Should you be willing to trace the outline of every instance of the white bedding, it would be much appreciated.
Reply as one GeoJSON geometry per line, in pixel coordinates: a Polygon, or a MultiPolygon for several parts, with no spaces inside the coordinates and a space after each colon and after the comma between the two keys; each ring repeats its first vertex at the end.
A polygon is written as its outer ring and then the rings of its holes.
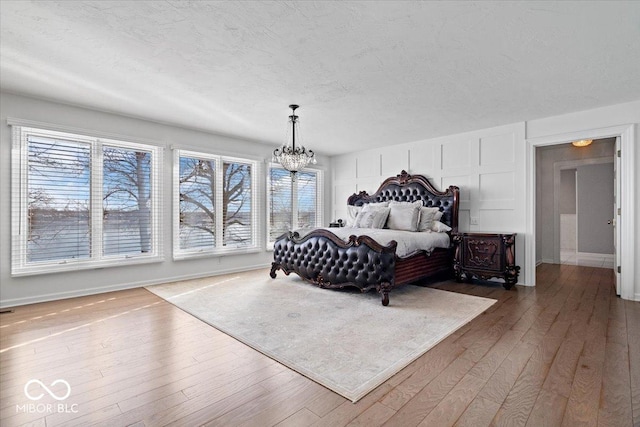
{"type": "MultiPolygon", "coordinates": [[[[416,232],[385,229],[359,228],[342,227],[340,228],[324,228],[337,236],[347,242],[350,235],[366,235],[372,238],[380,244],[386,246],[394,239],[397,243],[396,255],[401,258],[410,256],[422,250],[430,252],[435,248],[448,248],[450,244],[450,239],[448,233],[441,233],[430,231],[416,232]]],[[[314,229],[309,228],[295,230],[303,237],[314,229]]]]}

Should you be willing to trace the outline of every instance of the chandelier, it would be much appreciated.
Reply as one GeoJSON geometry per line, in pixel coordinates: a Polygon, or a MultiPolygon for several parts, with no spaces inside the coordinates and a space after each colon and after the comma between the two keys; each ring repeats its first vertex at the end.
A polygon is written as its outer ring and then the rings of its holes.
{"type": "Polygon", "coordinates": [[[285,144],[281,147],[274,150],[273,155],[273,159],[279,163],[292,174],[290,175],[295,178],[295,174],[310,163],[317,164],[313,150],[307,150],[304,146],[300,144],[300,140],[299,117],[295,114],[295,110],[300,107],[297,105],[288,105],[292,110],[292,115],[289,116],[290,129],[287,124],[287,138],[285,144]],[[298,140],[298,145],[296,145],[296,137],[298,140]]]}

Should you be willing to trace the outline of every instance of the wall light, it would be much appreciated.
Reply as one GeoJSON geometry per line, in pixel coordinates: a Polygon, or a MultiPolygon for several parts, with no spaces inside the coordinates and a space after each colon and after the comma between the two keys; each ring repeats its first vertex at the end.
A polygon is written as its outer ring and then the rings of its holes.
{"type": "Polygon", "coordinates": [[[581,139],[583,140],[573,141],[571,144],[576,147],[585,147],[591,144],[594,141],[591,139],[581,139]]]}

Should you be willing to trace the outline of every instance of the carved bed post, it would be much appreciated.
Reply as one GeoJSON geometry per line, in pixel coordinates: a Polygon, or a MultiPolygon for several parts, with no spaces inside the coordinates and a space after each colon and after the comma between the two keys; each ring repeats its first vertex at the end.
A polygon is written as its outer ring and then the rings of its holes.
{"type": "Polygon", "coordinates": [[[457,282],[462,282],[462,271],[460,263],[461,257],[462,255],[460,251],[462,250],[462,235],[458,234],[453,234],[452,238],[455,249],[454,254],[453,261],[453,265],[454,275],[457,282]]]}

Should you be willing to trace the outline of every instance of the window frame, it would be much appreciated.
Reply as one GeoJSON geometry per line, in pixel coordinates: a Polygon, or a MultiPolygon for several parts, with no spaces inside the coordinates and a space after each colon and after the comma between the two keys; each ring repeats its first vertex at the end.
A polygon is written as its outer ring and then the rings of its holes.
{"type": "MultiPolygon", "coordinates": [[[[322,227],[324,222],[324,169],[308,167],[299,172],[314,173],[316,177],[316,222],[315,227],[322,227]]],[[[270,220],[271,214],[270,210],[271,206],[271,170],[276,169],[287,170],[277,163],[269,162],[268,165],[265,179],[266,183],[266,251],[272,251],[275,241],[270,239],[271,233],[271,224],[270,220]]],[[[292,202],[291,211],[292,211],[291,224],[298,224],[298,186],[292,182],[292,193],[291,198],[292,202]]]]}
{"type": "Polygon", "coordinates": [[[12,154],[11,164],[12,182],[11,219],[12,229],[11,236],[12,240],[11,277],[113,267],[127,265],[159,262],[163,261],[163,247],[159,224],[162,193],[162,177],[160,170],[163,160],[163,148],[156,145],[95,136],[86,134],[17,124],[12,124],[12,154]],[[27,258],[28,250],[28,223],[29,197],[28,192],[29,158],[28,135],[61,139],[90,144],[90,156],[89,167],[91,178],[89,185],[90,245],[90,257],[84,258],[29,262],[27,258]],[[105,255],[103,244],[103,163],[102,150],[104,146],[149,152],[151,156],[150,196],[151,200],[151,249],[148,253],[113,255],[105,255]]]}
{"type": "Polygon", "coordinates": [[[259,162],[254,159],[215,154],[179,148],[173,148],[173,193],[172,202],[173,218],[172,222],[173,248],[172,254],[175,261],[198,258],[253,253],[260,251],[258,209],[259,211],[259,193],[258,178],[260,174],[259,162]],[[250,165],[251,169],[250,181],[251,185],[251,235],[252,245],[238,248],[224,246],[223,208],[221,203],[214,206],[215,218],[215,247],[184,249],[180,248],[180,157],[192,158],[215,161],[215,176],[216,200],[223,192],[223,163],[238,163],[250,165]]]}

